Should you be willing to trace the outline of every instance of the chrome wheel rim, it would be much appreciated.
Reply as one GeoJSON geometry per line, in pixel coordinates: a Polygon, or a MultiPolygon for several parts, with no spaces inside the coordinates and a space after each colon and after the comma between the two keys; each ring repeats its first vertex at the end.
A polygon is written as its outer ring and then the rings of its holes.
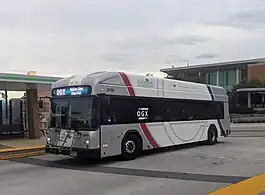
{"type": "Polygon", "coordinates": [[[125,150],[126,152],[131,154],[135,151],[136,147],[135,143],[133,141],[129,140],[125,143],[125,150]]]}

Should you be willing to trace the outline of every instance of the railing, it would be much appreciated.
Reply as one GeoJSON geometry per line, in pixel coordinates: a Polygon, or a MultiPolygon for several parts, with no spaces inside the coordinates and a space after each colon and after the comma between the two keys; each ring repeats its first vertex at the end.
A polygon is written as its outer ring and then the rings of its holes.
{"type": "Polygon", "coordinates": [[[41,131],[46,140],[46,145],[49,147],[53,147],[53,143],[56,145],[54,146],[60,150],[61,150],[65,147],[65,143],[66,143],[68,138],[71,137],[73,138],[73,140],[70,147],[67,149],[71,151],[73,147],[74,141],[74,139],[79,138],[80,134],[79,132],[67,131],[66,134],[62,137],[61,132],[63,132],[59,129],[55,129],[51,130],[54,131],[58,133],[57,140],[52,140],[52,136],[51,131],[50,129],[42,129],[41,131]],[[58,142],[62,142],[61,145],[58,145],[58,142]],[[61,138],[64,138],[63,139],[63,141],[60,141],[61,138]]]}

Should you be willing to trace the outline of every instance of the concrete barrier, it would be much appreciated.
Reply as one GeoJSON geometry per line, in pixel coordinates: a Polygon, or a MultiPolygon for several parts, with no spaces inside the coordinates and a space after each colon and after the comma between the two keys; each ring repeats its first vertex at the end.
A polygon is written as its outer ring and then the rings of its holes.
{"type": "Polygon", "coordinates": [[[231,132],[232,130],[231,136],[234,137],[265,137],[265,123],[232,123],[231,126],[231,132]]]}

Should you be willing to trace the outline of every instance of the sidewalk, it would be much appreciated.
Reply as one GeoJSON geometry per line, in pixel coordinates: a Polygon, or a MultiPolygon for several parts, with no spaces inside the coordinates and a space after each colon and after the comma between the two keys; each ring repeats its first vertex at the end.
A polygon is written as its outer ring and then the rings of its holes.
{"type": "Polygon", "coordinates": [[[4,140],[0,140],[0,160],[6,160],[16,158],[20,158],[32,156],[41,155],[45,154],[44,150],[44,146],[45,142],[44,137],[39,138],[41,139],[14,139],[4,140]]]}

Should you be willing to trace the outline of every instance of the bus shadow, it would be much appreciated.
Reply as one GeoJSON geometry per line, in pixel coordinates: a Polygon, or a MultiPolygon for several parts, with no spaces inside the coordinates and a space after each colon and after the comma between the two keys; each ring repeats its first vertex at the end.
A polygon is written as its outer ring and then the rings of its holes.
{"type": "Polygon", "coordinates": [[[118,156],[114,156],[112,157],[106,158],[98,160],[94,160],[81,158],[74,158],[68,157],[61,159],[56,159],[50,160],[30,157],[21,158],[13,159],[8,160],[14,162],[27,164],[41,166],[45,167],[58,168],[76,170],[91,169],[112,163],[120,161],[118,156]]]}
{"type": "Polygon", "coordinates": [[[106,165],[111,163],[120,162],[122,160],[120,156],[111,156],[113,157],[108,157],[101,159],[96,159],[78,158],[68,158],[55,161],[54,163],[58,165],[65,166],[69,165],[72,166],[77,166],[81,167],[85,166],[86,167],[93,167],[97,166],[106,165]]]}
{"type": "MultiPolygon", "coordinates": [[[[44,159],[32,158],[26,158],[10,160],[12,161],[24,163],[33,165],[37,165],[41,166],[58,168],[71,169],[75,169],[79,170],[86,169],[92,169],[98,167],[100,167],[119,162],[124,162],[121,157],[122,156],[114,156],[96,160],[89,159],[83,158],[74,158],[68,157],[61,159],[48,160],[44,159]]],[[[163,148],[155,149],[151,150],[143,151],[137,159],[147,157],[153,155],[157,155],[170,152],[175,152],[189,149],[194,148],[206,147],[208,146],[204,144],[202,143],[193,143],[189,144],[185,144],[176,146],[172,146],[163,148]]],[[[222,141],[221,141],[216,144],[225,144],[228,142],[222,141]]]]}
{"type": "MultiPolygon", "coordinates": [[[[80,166],[80,167],[84,166],[89,167],[106,165],[115,163],[116,162],[124,162],[124,160],[122,160],[121,156],[114,156],[110,157],[107,157],[102,159],[92,160],[94,159],[78,158],[68,158],[60,160],[54,162],[58,165],[66,166],[64,165],[76,166],[80,166]]],[[[212,147],[211,145],[207,145],[203,143],[199,142],[200,143],[193,143],[180,145],[176,146],[172,146],[161,148],[143,151],[142,152],[138,158],[143,158],[148,156],[157,155],[170,152],[173,152],[185,150],[193,148],[208,147],[212,147]]],[[[225,141],[220,141],[215,145],[220,145],[227,144],[227,142],[225,141]]]]}

